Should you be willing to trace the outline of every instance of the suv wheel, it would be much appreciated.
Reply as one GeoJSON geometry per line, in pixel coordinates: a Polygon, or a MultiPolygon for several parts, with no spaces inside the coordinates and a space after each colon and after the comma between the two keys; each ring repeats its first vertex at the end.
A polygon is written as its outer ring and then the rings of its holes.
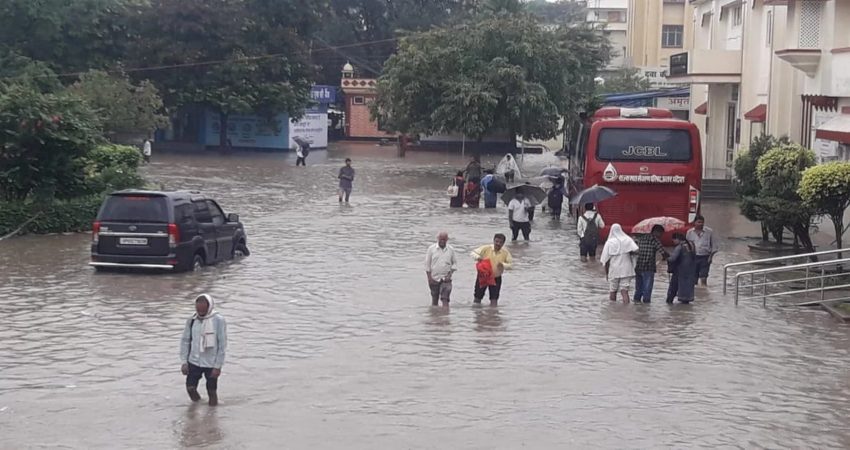
{"type": "Polygon", "coordinates": [[[244,241],[239,241],[234,247],[232,255],[234,259],[244,257],[251,255],[244,241]]]}
{"type": "Polygon", "coordinates": [[[192,267],[192,271],[196,272],[202,270],[205,264],[204,260],[201,254],[195,254],[193,260],[192,267]]]}

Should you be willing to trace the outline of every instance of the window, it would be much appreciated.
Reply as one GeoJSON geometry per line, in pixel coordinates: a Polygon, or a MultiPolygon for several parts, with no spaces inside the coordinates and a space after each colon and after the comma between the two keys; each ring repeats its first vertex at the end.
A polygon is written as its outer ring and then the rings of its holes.
{"type": "Polygon", "coordinates": [[[732,11],[732,22],[733,26],[741,26],[743,22],[743,5],[739,5],[734,7],[732,11]]]}
{"type": "Polygon", "coordinates": [[[772,47],[773,41],[773,11],[767,11],[766,20],[766,47],[772,47]]]}
{"type": "Polygon", "coordinates": [[[212,223],[212,218],[211,213],[207,204],[205,201],[192,201],[195,209],[195,216],[197,221],[201,223],[212,223]]]}
{"type": "Polygon", "coordinates": [[[161,196],[137,195],[112,195],[107,199],[99,217],[101,221],[132,222],[144,222],[165,223],[169,222],[168,206],[166,198],[161,196]]]}
{"type": "Polygon", "coordinates": [[[800,18],[799,48],[809,49],[810,48],[818,48],[820,44],[820,31],[825,2],[808,0],[800,2],[800,18]]]}
{"type": "Polygon", "coordinates": [[[361,96],[354,96],[352,102],[355,105],[364,105],[365,103],[365,98],[361,96]]]}
{"type": "Polygon", "coordinates": [[[608,11],[607,16],[607,21],[610,22],[625,22],[623,15],[621,11],[608,11]]]}
{"type": "Polygon", "coordinates": [[[687,130],[675,129],[644,129],[622,128],[608,128],[600,131],[597,144],[597,159],[604,161],[636,161],[659,162],[685,162],[690,161],[692,157],[690,135],[687,130]]]}
{"type": "Polygon", "coordinates": [[[224,225],[225,221],[224,215],[220,207],[214,202],[210,200],[207,200],[207,204],[209,211],[211,215],[212,221],[216,226],[224,225]]]}
{"type": "Polygon", "coordinates": [[[177,223],[189,223],[193,222],[194,218],[193,212],[194,210],[193,206],[188,204],[184,204],[176,207],[175,210],[175,219],[177,223]]]}
{"type": "Polygon", "coordinates": [[[683,25],[663,25],[662,32],[662,48],[682,48],[683,44],[683,25]]]}

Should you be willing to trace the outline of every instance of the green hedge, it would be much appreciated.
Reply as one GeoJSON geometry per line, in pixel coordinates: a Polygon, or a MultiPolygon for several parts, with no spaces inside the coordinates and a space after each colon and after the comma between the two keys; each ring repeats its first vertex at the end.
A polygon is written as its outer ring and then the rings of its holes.
{"type": "Polygon", "coordinates": [[[21,234],[32,233],[39,234],[83,231],[90,230],[104,197],[99,195],[63,201],[58,200],[46,203],[22,202],[0,202],[0,236],[4,236],[13,231],[33,216],[41,212],[37,219],[27,225],[21,234]]]}
{"type": "Polygon", "coordinates": [[[127,168],[134,172],[139,166],[142,160],[142,156],[139,150],[135,147],[129,146],[110,144],[98,146],[88,152],[86,158],[97,172],[101,172],[110,168],[127,168]]]}

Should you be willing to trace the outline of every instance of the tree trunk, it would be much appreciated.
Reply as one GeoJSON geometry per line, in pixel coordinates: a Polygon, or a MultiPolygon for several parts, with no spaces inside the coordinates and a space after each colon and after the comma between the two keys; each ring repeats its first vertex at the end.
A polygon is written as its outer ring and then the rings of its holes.
{"type": "MultiPolygon", "coordinates": [[[[795,225],[793,230],[796,237],[800,242],[807,253],[814,253],[815,251],[814,246],[811,239],[810,233],[809,226],[795,225]]],[[[810,258],[811,262],[816,262],[818,261],[816,256],[811,256],[810,258]]]]}
{"type": "Polygon", "coordinates": [[[226,151],[230,150],[229,140],[228,135],[228,113],[222,111],[219,113],[220,117],[219,148],[226,151]]]}
{"type": "Polygon", "coordinates": [[[765,222],[761,222],[762,241],[766,243],[767,242],[769,241],[770,234],[770,230],[765,222]]]}
{"type": "MultiPolygon", "coordinates": [[[[844,229],[843,222],[843,210],[840,215],[836,215],[832,217],[833,224],[835,229],[836,237],[836,249],[843,249],[843,233],[844,229]]],[[[843,266],[838,264],[837,269],[839,273],[843,272],[843,266]]],[[[843,259],[843,254],[838,252],[837,259],[843,259]]]]}

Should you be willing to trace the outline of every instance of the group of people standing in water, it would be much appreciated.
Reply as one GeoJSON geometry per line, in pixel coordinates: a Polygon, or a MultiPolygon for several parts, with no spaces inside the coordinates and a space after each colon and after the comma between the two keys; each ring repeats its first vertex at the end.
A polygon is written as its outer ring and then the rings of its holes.
{"type": "Polygon", "coordinates": [[[494,169],[483,169],[479,156],[474,156],[464,171],[458,171],[453,181],[455,195],[450,197],[450,206],[454,208],[461,208],[465,204],[470,208],[479,208],[482,193],[484,197],[484,208],[493,208],[497,206],[498,194],[500,190],[504,192],[504,185],[495,175],[503,176],[506,183],[510,183],[521,177],[520,169],[513,155],[507,154],[494,169]],[[501,184],[502,190],[496,187],[501,184]]]}

